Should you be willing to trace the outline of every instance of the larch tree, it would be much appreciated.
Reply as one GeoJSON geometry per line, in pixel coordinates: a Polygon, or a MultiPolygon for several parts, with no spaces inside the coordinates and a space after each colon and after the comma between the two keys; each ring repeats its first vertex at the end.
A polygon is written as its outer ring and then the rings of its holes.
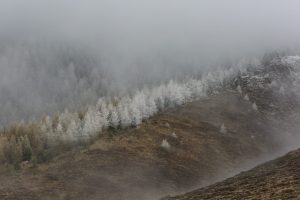
{"type": "Polygon", "coordinates": [[[115,128],[115,129],[119,127],[120,123],[120,121],[118,113],[116,107],[111,105],[109,111],[109,125],[111,128],[115,128]]]}
{"type": "Polygon", "coordinates": [[[118,111],[120,120],[120,124],[122,128],[125,128],[131,125],[131,120],[129,115],[128,106],[129,105],[124,104],[120,104],[118,107],[118,111]]]}
{"type": "Polygon", "coordinates": [[[142,117],[140,112],[136,105],[135,105],[133,101],[129,106],[129,112],[131,120],[131,125],[136,127],[137,126],[142,122],[142,117]]]}

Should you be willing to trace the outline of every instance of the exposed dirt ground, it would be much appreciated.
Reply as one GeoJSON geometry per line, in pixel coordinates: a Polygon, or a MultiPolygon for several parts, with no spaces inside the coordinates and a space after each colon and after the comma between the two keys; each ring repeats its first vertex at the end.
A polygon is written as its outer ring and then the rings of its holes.
{"type": "Polygon", "coordinates": [[[106,133],[91,145],[84,148],[70,151],[59,156],[49,162],[33,168],[27,168],[17,171],[10,171],[3,169],[0,175],[0,199],[20,199],[24,200],[43,199],[93,199],[116,200],[138,200],[157,199],[168,194],[176,194],[208,184],[235,174],[241,169],[247,169],[259,162],[268,159],[264,156],[275,155],[274,149],[278,149],[277,141],[271,139],[280,126],[273,123],[276,116],[253,110],[250,102],[243,99],[238,92],[228,91],[225,93],[214,95],[173,110],[162,113],[146,121],[138,128],[106,133]],[[160,146],[164,138],[170,143],[170,149],[166,149],[160,146]],[[223,123],[227,129],[226,133],[221,133],[220,128],[223,123]]]}

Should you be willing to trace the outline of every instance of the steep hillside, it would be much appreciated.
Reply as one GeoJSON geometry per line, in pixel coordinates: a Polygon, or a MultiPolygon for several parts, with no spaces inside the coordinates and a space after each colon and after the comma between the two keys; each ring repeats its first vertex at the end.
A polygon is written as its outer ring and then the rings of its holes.
{"type": "Polygon", "coordinates": [[[100,199],[149,199],[158,198],[169,193],[177,193],[198,186],[205,185],[214,181],[234,174],[241,168],[252,166],[257,162],[259,157],[273,153],[278,148],[277,141],[272,139],[272,135],[278,126],[269,126],[272,122],[269,115],[253,110],[251,102],[243,100],[238,92],[232,92],[228,91],[187,105],[181,108],[163,113],[146,121],[139,128],[106,133],[93,144],[83,149],[76,150],[62,155],[52,161],[33,168],[24,164],[24,169],[15,173],[2,172],[0,176],[0,199],[100,199]],[[166,139],[170,147],[161,147],[163,139],[166,139]],[[226,131],[222,130],[222,123],[226,127],[226,131]]]}
{"type": "Polygon", "coordinates": [[[208,187],[191,192],[181,196],[164,198],[164,200],[191,200],[218,199],[222,200],[229,199],[300,199],[300,149],[287,154],[284,156],[272,161],[266,163],[246,172],[243,172],[238,175],[221,182],[208,187]]]}
{"type": "Polygon", "coordinates": [[[49,162],[36,165],[32,162],[22,162],[20,170],[8,169],[2,165],[0,176],[0,199],[94,199],[117,200],[148,200],[157,199],[168,194],[176,194],[207,185],[228,177],[254,166],[298,145],[299,115],[299,107],[297,88],[293,86],[297,78],[296,70],[278,61],[258,69],[251,70],[236,77],[223,87],[210,92],[209,96],[177,108],[169,109],[146,120],[138,128],[128,128],[124,130],[114,129],[108,129],[91,144],[62,153],[49,162]]]}

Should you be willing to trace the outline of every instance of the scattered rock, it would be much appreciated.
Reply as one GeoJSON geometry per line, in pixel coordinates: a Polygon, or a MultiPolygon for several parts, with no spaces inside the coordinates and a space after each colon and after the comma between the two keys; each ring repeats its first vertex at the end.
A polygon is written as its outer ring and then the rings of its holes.
{"type": "Polygon", "coordinates": [[[167,121],[165,124],[165,127],[170,128],[171,127],[169,123],[167,121]]]}
{"type": "Polygon", "coordinates": [[[171,135],[173,138],[177,138],[177,136],[175,132],[174,131],[171,135]]]}
{"type": "Polygon", "coordinates": [[[169,151],[171,148],[171,144],[170,146],[169,142],[165,139],[164,138],[161,144],[161,147],[169,151]]]}

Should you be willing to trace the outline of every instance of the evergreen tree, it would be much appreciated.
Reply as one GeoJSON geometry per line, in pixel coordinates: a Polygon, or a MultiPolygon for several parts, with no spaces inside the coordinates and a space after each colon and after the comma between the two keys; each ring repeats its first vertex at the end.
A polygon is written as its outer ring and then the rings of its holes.
{"type": "Polygon", "coordinates": [[[258,108],[255,102],[252,104],[252,106],[253,110],[257,111],[258,109],[258,108]]]}
{"type": "Polygon", "coordinates": [[[142,121],[142,117],[140,112],[134,103],[131,103],[129,106],[129,112],[131,120],[131,125],[135,127],[139,125],[142,121]]]}
{"type": "Polygon", "coordinates": [[[127,105],[121,104],[118,107],[119,118],[120,120],[120,124],[122,128],[125,128],[131,125],[131,121],[128,110],[127,105]]]}
{"type": "Polygon", "coordinates": [[[117,110],[113,105],[110,110],[109,117],[109,125],[111,128],[115,128],[115,129],[119,127],[120,123],[119,115],[118,114],[117,110]]]}

